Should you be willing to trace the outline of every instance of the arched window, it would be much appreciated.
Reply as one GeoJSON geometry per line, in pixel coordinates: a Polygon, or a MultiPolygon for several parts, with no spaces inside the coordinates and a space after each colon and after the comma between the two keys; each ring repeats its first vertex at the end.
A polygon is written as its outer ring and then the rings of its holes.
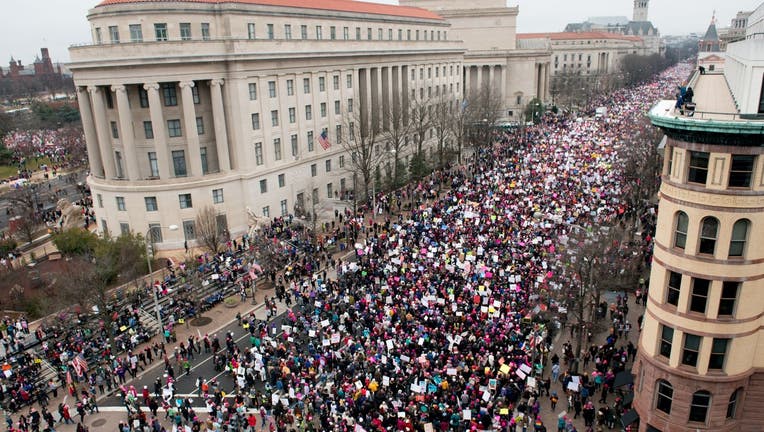
{"type": "Polygon", "coordinates": [[[657,409],[666,413],[666,414],[670,414],[672,405],[673,397],[673,388],[671,384],[667,381],[663,380],[659,380],[656,385],[657,389],[656,408],[657,409]]]}
{"type": "Polygon", "coordinates": [[[715,251],[715,245],[718,233],[719,222],[716,218],[710,217],[706,217],[701,222],[699,253],[713,255],[715,251]]]}
{"type": "Polygon", "coordinates": [[[746,219],[742,219],[735,222],[733,226],[729,250],[729,256],[732,257],[742,256],[745,248],[750,221],[746,219]]]}
{"type": "Polygon", "coordinates": [[[693,394],[690,407],[689,421],[696,422],[705,423],[707,418],[708,411],[711,403],[711,394],[706,391],[698,391],[693,394]]]}
{"type": "Polygon", "coordinates": [[[675,219],[675,224],[674,247],[684,249],[686,244],[687,234],[688,229],[689,219],[686,213],[680,211],[676,214],[675,219]]]}
{"type": "Polygon", "coordinates": [[[731,395],[728,402],[727,409],[726,418],[730,419],[734,419],[736,417],[736,413],[737,405],[743,390],[742,388],[737,388],[731,395]]]}

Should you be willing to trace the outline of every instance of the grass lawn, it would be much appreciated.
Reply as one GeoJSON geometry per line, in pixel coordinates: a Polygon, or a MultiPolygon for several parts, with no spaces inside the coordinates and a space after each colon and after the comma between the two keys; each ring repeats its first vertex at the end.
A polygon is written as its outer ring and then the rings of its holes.
{"type": "MultiPolygon", "coordinates": [[[[50,168],[51,164],[49,157],[36,158],[28,159],[26,163],[26,168],[34,172],[35,171],[39,170],[40,165],[48,165],[50,168]]],[[[17,167],[14,165],[10,166],[6,165],[0,165],[0,179],[5,179],[17,175],[17,167]]]]}

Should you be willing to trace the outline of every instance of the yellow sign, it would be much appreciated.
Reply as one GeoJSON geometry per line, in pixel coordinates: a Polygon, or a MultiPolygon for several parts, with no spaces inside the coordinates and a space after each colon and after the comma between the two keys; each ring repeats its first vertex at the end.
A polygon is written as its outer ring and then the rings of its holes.
{"type": "Polygon", "coordinates": [[[178,323],[180,324],[184,324],[185,322],[186,321],[182,318],[180,318],[179,320],[178,318],[178,323]]]}

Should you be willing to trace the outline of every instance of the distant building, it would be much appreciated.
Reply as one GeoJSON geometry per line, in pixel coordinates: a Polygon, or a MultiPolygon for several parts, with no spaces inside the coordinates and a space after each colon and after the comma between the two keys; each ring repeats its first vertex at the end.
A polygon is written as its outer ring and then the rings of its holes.
{"type": "Polygon", "coordinates": [[[618,34],[626,36],[636,36],[643,39],[645,50],[644,54],[652,54],[661,53],[663,48],[659,31],[648,18],[649,0],[634,0],[633,15],[632,20],[628,20],[628,18],[623,16],[610,16],[590,17],[586,21],[578,23],[571,23],[566,26],[565,32],[604,32],[618,34]]]}
{"type": "Polygon", "coordinates": [[[7,69],[0,68],[0,88],[5,89],[18,88],[22,87],[52,90],[60,88],[65,79],[68,75],[62,64],[53,63],[47,48],[41,48],[41,56],[37,56],[31,65],[24,65],[21,60],[11,58],[7,69]]]}
{"type": "Polygon", "coordinates": [[[709,71],[719,71],[723,70],[725,61],[725,56],[722,42],[719,37],[716,26],[716,20],[714,15],[707,30],[703,37],[698,42],[698,55],[697,60],[698,66],[702,67],[709,71]]]}
{"type": "Polygon", "coordinates": [[[725,29],[719,29],[719,36],[724,46],[729,43],[744,39],[748,20],[752,13],[752,11],[739,11],[731,21],[731,23],[729,27],[725,29]]]}

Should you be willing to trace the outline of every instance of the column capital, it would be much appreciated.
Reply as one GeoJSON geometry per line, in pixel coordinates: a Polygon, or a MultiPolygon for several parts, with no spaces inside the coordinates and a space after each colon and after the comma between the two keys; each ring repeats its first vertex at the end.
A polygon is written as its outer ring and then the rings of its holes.
{"type": "Polygon", "coordinates": [[[91,86],[87,86],[87,91],[92,94],[96,93],[100,91],[99,87],[95,85],[89,85],[91,86]]]}
{"type": "Polygon", "coordinates": [[[195,85],[194,81],[180,81],[179,84],[180,87],[183,88],[187,87],[190,88],[194,87],[195,85]]]}
{"type": "Polygon", "coordinates": [[[151,90],[158,91],[160,87],[160,85],[159,84],[155,82],[150,82],[152,83],[145,83],[143,86],[144,90],[148,91],[151,90]]]}
{"type": "Polygon", "coordinates": [[[76,89],[78,93],[82,93],[84,94],[88,92],[88,86],[77,86],[76,89]]]}
{"type": "Polygon", "coordinates": [[[119,85],[112,85],[111,87],[111,91],[116,92],[122,92],[122,93],[126,92],[126,86],[121,84],[119,85]]]}
{"type": "Polygon", "coordinates": [[[213,86],[220,86],[224,85],[224,81],[226,81],[222,78],[216,78],[210,80],[210,85],[213,86]]]}

